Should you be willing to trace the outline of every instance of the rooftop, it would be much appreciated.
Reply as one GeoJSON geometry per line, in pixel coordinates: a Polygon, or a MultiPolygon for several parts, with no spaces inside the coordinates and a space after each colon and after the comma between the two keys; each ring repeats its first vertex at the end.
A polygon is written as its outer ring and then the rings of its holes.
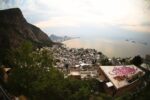
{"type": "Polygon", "coordinates": [[[128,65],[126,66],[100,66],[100,68],[104,73],[109,80],[111,83],[112,81],[112,83],[116,89],[119,89],[128,85],[129,85],[134,82],[134,81],[130,83],[130,82],[126,80],[129,78],[131,78],[136,75],[139,75],[139,73],[142,73],[142,75],[146,74],[140,69],[133,65],[128,65]]]}

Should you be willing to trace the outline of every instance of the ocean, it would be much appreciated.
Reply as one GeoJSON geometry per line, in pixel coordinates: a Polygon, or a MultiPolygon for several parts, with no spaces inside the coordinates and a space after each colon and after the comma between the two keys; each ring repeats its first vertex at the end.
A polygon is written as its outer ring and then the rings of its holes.
{"type": "Polygon", "coordinates": [[[141,39],[140,37],[138,40],[138,37],[133,39],[131,38],[106,38],[98,36],[97,37],[93,36],[95,37],[89,36],[91,37],[82,37],[70,40],[63,42],[67,47],[74,48],[90,48],[98,50],[96,51],[101,51],[102,53],[108,57],[122,57],[120,58],[129,57],[133,57],[137,55],[139,55],[143,57],[145,57],[146,54],[150,54],[150,41],[148,41],[147,36],[144,40],[144,38],[141,39]]]}

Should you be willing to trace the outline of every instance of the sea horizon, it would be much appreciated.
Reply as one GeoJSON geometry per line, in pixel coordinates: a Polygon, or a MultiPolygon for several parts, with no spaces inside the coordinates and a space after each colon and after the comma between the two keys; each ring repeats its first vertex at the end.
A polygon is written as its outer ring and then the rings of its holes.
{"type": "Polygon", "coordinates": [[[113,38],[95,37],[93,36],[94,37],[89,38],[91,37],[82,37],[69,40],[63,42],[64,45],[66,45],[66,47],[73,48],[81,48],[88,49],[86,48],[94,49],[101,52],[105,55],[110,58],[115,57],[122,57],[120,58],[133,57],[139,55],[142,57],[145,57],[145,55],[150,54],[150,41],[146,41],[146,43],[143,39],[143,41],[136,39],[128,38],[124,39],[126,38],[119,39],[113,38]]]}

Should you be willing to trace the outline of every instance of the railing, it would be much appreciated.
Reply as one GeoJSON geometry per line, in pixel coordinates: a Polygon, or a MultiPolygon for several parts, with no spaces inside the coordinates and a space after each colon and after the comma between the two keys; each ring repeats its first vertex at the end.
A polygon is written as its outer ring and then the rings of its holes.
{"type": "Polygon", "coordinates": [[[0,84],[0,92],[2,93],[3,97],[4,100],[11,100],[11,99],[7,94],[6,92],[0,84]]]}

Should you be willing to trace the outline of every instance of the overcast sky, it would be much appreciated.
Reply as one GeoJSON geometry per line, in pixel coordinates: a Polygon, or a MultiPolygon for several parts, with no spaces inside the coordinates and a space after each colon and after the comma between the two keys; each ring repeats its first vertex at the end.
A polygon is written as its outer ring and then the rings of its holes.
{"type": "MultiPolygon", "coordinates": [[[[150,32],[150,4],[149,6],[150,2],[148,4],[148,0],[0,0],[0,9],[4,9],[16,7],[19,7],[22,11],[25,17],[28,21],[29,22],[39,27],[43,30],[48,34],[56,33],[57,34],[78,34],[74,32],[85,32],[84,30],[89,30],[94,32],[97,29],[102,29],[104,28],[109,30],[109,29],[113,30],[114,26],[116,30],[116,28],[128,31],[135,32],[143,34],[149,34],[150,32]],[[79,29],[79,31],[74,30],[79,29]]],[[[85,34],[87,33],[82,33],[85,34]]]]}

